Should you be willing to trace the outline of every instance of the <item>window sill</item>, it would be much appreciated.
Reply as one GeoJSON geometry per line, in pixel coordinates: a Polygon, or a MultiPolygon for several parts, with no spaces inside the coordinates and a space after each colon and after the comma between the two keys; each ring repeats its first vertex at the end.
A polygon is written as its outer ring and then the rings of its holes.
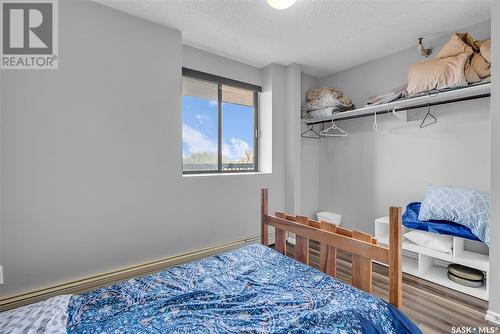
{"type": "Polygon", "coordinates": [[[251,171],[253,172],[248,172],[228,173],[209,173],[189,174],[183,174],[182,177],[189,178],[196,177],[200,177],[227,176],[238,176],[259,175],[269,175],[273,173],[271,172],[259,172],[251,171]]]}

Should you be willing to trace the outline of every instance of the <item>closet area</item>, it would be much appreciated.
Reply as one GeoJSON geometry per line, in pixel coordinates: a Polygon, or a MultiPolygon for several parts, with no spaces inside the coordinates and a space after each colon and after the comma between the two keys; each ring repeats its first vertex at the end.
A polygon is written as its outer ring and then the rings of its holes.
{"type": "Polygon", "coordinates": [[[380,244],[388,244],[387,213],[384,209],[392,205],[402,206],[404,212],[403,271],[407,273],[482,300],[488,300],[489,242],[490,145],[491,53],[491,21],[484,21],[457,31],[439,32],[416,37],[413,47],[335,73],[317,77],[302,73],[301,85],[302,103],[300,124],[302,167],[302,210],[307,213],[329,212],[341,215],[341,226],[371,233],[380,244]]]}

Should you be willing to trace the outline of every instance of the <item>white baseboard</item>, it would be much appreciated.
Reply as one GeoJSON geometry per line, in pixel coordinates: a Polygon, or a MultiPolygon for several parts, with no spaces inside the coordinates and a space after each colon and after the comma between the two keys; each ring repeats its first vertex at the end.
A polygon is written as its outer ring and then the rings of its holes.
{"type": "Polygon", "coordinates": [[[493,323],[500,325],[500,314],[492,311],[490,310],[488,310],[486,315],[485,318],[487,320],[493,323]]]}

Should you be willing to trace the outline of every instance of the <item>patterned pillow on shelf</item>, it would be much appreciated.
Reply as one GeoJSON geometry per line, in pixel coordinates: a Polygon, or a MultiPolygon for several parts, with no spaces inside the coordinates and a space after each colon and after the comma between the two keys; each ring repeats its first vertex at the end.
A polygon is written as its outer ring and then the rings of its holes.
{"type": "Polygon", "coordinates": [[[418,218],[422,221],[435,220],[445,220],[454,222],[469,227],[472,232],[482,241],[488,245],[490,240],[489,232],[490,228],[489,207],[489,194],[482,192],[459,187],[446,187],[430,185],[427,190],[423,199],[418,218]]]}

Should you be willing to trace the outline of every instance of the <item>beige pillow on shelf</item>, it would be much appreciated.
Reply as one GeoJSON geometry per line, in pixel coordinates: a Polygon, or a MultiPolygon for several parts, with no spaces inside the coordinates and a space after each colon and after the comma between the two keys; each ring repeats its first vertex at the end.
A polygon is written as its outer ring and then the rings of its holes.
{"type": "Polygon", "coordinates": [[[491,66],[489,62],[480,54],[479,53],[475,53],[472,58],[471,56],[470,62],[472,66],[480,78],[482,79],[491,75],[491,66]]]}
{"type": "Polygon", "coordinates": [[[474,52],[479,52],[479,46],[476,45],[474,40],[470,34],[468,33],[457,33],[464,42],[472,48],[474,52]]]}
{"type": "Polygon", "coordinates": [[[465,73],[466,79],[469,84],[476,83],[482,80],[474,69],[470,61],[466,64],[465,71],[465,73]]]}
{"type": "Polygon", "coordinates": [[[437,89],[451,88],[454,87],[467,86],[468,82],[465,73],[465,67],[473,51],[471,47],[467,46],[466,51],[454,56],[417,63],[410,66],[408,72],[408,84],[407,91],[409,95],[414,95],[419,93],[437,89]]]}
{"type": "Polygon", "coordinates": [[[481,54],[487,62],[491,64],[491,40],[488,40],[480,42],[480,52],[481,54]]]}
{"type": "MultiPolygon", "coordinates": [[[[472,46],[468,44],[471,43],[474,45],[472,38],[469,34],[465,33],[459,34],[461,33],[454,33],[448,42],[444,45],[436,56],[436,59],[446,58],[451,56],[455,56],[464,52],[467,52],[467,50],[472,48],[472,46]]],[[[478,48],[475,45],[474,48],[478,48]]]]}
{"type": "Polygon", "coordinates": [[[491,66],[486,60],[483,56],[478,53],[474,53],[472,57],[471,57],[466,65],[465,70],[466,78],[469,83],[474,83],[478,82],[487,77],[491,75],[491,66]]]}

